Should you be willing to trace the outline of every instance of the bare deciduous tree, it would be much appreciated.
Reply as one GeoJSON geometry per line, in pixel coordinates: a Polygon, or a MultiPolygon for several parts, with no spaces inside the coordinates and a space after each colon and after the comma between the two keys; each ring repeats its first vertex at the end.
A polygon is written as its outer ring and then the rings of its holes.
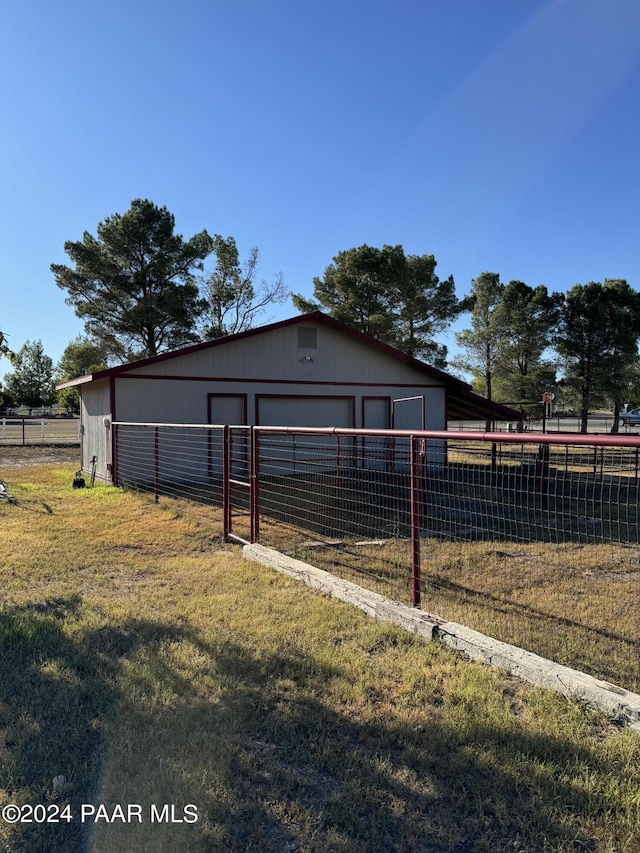
{"type": "Polygon", "coordinates": [[[205,315],[205,323],[202,334],[205,339],[211,339],[241,332],[253,327],[257,319],[262,316],[269,306],[284,303],[290,294],[285,286],[282,274],[278,273],[271,283],[263,279],[257,282],[259,255],[259,249],[253,246],[246,261],[242,264],[234,237],[224,238],[217,234],[213,238],[213,250],[217,260],[215,268],[201,279],[201,292],[208,305],[205,315]]]}

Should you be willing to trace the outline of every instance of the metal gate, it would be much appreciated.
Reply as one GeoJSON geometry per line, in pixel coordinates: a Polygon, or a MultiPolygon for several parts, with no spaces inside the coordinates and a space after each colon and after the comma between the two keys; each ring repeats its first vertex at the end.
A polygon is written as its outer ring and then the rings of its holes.
{"type": "Polygon", "coordinates": [[[223,492],[224,538],[246,544],[258,541],[258,494],[257,487],[258,479],[257,434],[251,426],[225,426],[223,430],[223,492]]]}
{"type": "Polygon", "coordinates": [[[425,426],[425,397],[422,395],[392,400],[392,418],[391,423],[392,429],[413,430],[424,430],[425,426]]]}

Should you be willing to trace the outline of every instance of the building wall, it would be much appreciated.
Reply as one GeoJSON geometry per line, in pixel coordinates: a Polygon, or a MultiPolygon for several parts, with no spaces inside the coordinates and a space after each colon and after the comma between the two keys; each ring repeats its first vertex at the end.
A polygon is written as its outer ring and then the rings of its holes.
{"type": "MultiPolygon", "coordinates": [[[[108,481],[111,461],[110,435],[104,424],[105,416],[121,422],[201,424],[224,423],[273,424],[274,411],[282,415],[283,425],[345,426],[378,428],[391,425],[391,401],[400,397],[424,397],[424,412],[415,423],[402,424],[408,428],[420,428],[423,420],[427,429],[446,429],[446,388],[441,380],[331,327],[310,323],[283,327],[152,363],[81,387],[85,433],[83,437],[83,464],[86,468],[94,454],[98,457],[97,476],[108,481]],[[339,410],[341,423],[333,423],[339,410]]],[[[145,459],[150,463],[153,451],[145,445],[145,459]]]]}
{"type": "Polygon", "coordinates": [[[81,463],[84,471],[89,472],[93,456],[97,456],[96,471],[96,478],[104,482],[110,482],[111,448],[111,427],[105,427],[105,417],[110,425],[111,421],[110,380],[105,379],[80,386],[81,405],[80,411],[81,453],[81,463]]]}
{"type": "MultiPolygon", "coordinates": [[[[424,422],[427,429],[444,429],[446,397],[444,387],[412,386],[400,389],[393,386],[317,385],[300,383],[203,381],[120,377],[116,379],[116,417],[117,421],[199,424],[243,423],[280,426],[328,426],[386,428],[390,423],[391,401],[401,393],[419,397],[413,407],[414,411],[424,403],[424,422]],[[375,390],[375,406],[372,402],[371,390],[375,390]]],[[[174,481],[180,469],[186,470],[182,456],[190,454],[204,458],[216,456],[206,442],[219,442],[219,438],[192,431],[185,435],[184,448],[177,439],[170,454],[177,470],[170,472],[167,466],[172,467],[163,449],[163,476],[174,481]]],[[[147,436],[135,438],[136,476],[142,476],[144,468],[150,476],[152,453],[151,438],[147,436]]],[[[286,441],[281,440],[282,453],[272,452],[273,460],[268,473],[285,473],[283,461],[289,454],[286,441]]],[[[429,442],[426,457],[430,463],[442,464],[444,458],[441,443],[429,442]]],[[[306,437],[305,444],[313,456],[321,455],[324,443],[331,445],[332,439],[306,437]]],[[[423,419],[421,415],[413,420],[404,420],[402,428],[421,429],[423,419]]],[[[221,459],[209,463],[214,480],[220,476],[221,459]]],[[[387,465],[382,454],[380,461],[367,463],[374,467],[387,465]]],[[[384,445],[384,439],[372,439],[370,445],[384,445]]],[[[119,452],[119,459],[124,457],[124,445],[119,452]]],[[[298,461],[295,473],[303,471],[298,461]]],[[[122,436],[130,434],[119,427],[122,436]]]]}
{"type": "MultiPolygon", "coordinates": [[[[171,375],[180,378],[201,378],[252,379],[263,377],[276,381],[298,382],[305,383],[352,381],[362,384],[424,384],[428,379],[423,372],[383,352],[329,326],[301,324],[284,327],[198,351],[131,370],[132,375],[161,376],[171,375]],[[304,334],[315,330],[315,335],[304,334]]],[[[431,384],[442,385],[435,378],[431,384]]]]}
{"type": "MultiPolygon", "coordinates": [[[[222,413],[230,413],[237,424],[236,412],[246,410],[246,424],[271,423],[264,414],[274,408],[266,402],[279,397],[283,404],[279,409],[287,414],[284,425],[303,425],[300,413],[304,411],[304,400],[310,400],[308,409],[313,416],[304,425],[332,426],[336,425],[377,428],[385,399],[390,412],[391,401],[401,396],[424,396],[425,415],[424,420],[426,429],[446,429],[446,396],[444,388],[420,384],[400,387],[389,385],[363,386],[355,384],[325,385],[265,381],[185,380],[178,382],[170,378],[143,378],[131,376],[115,378],[116,420],[121,421],[165,423],[219,423],[222,413]],[[335,424],[330,419],[323,422],[319,402],[326,399],[328,416],[334,411],[331,400],[352,399],[350,423],[335,424]],[[379,399],[381,403],[375,408],[366,402],[372,398],[379,399]]],[[[406,423],[406,428],[420,428],[420,422],[406,423]]]]}
{"type": "MultiPolygon", "coordinates": [[[[289,423],[298,423],[304,398],[354,398],[351,427],[376,426],[371,420],[374,407],[365,405],[364,398],[386,398],[390,401],[400,396],[425,395],[425,426],[445,429],[445,390],[442,382],[409,365],[330,327],[311,325],[288,326],[138,368],[116,378],[116,419],[133,421],[209,423],[217,412],[235,412],[244,409],[247,424],[260,423],[261,415],[270,407],[264,401],[278,397],[291,399],[289,423]],[[211,395],[216,395],[219,404],[211,406],[211,395]],[[243,397],[243,403],[233,401],[233,397],[243,397]]],[[[314,410],[313,423],[318,423],[317,400],[308,405],[314,410]]]]}

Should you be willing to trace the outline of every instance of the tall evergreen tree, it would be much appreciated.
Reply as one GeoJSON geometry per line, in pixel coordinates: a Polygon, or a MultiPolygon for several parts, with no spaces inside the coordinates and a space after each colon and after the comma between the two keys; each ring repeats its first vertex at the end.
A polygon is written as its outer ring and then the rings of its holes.
{"type": "Polygon", "coordinates": [[[293,293],[292,298],[295,307],[302,311],[324,310],[336,319],[350,325],[375,338],[387,341],[391,338],[393,325],[388,308],[388,264],[383,261],[381,250],[365,245],[339,252],[325,270],[324,275],[313,279],[315,302],[293,293]]]}
{"type": "Polygon", "coordinates": [[[119,361],[149,356],[199,340],[193,326],[205,308],[194,279],[194,270],[202,269],[202,262],[212,250],[212,239],[204,230],[186,241],[175,232],[174,216],[164,207],[160,208],[148,200],[136,199],[125,214],[115,214],[97,225],[97,238],[85,231],[82,241],[67,241],[64,247],[75,266],[50,265],[57,285],[68,293],[67,303],[74,307],[77,315],[84,319],[87,333],[107,349],[112,358],[119,361]]]}
{"type": "Polygon", "coordinates": [[[498,273],[484,272],[471,283],[471,329],[466,329],[456,334],[456,340],[463,353],[455,360],[454,365],[473,375],[475,389],[492,401],[494,379],[504,347],[508,340],[504,322],[504,314],[499,310],[504,296],[505,288],[498,273]]]}
{"type": "Polygon", "coordinates": [[[446,330],[451,323],[464,309],[464,304],[456,298],[454,280],[452,275],[442,282],[435,273],[436,261],[433,255],[410,255],[400,260],[398,274],[395,280],[395,296],[392,297],[397,307],[397,319],[395,325],[395,346],[413,357],[420,357],[440,368],[446,366],[447,350],[445,346],[436,342],[435,336],[446,330]]]}
{"type": "Polygon", "coordinates": [[[612,432],[617,434],[619,427],[619,417],[624,400],[637,376],[638,364],[638,339],[640,335],[640,296],[624,279],[605,279],[603,288],[609,332],[609,346],[605,352],[602,377],[603,381],[603,392],[611,403],[613,410],[613,419],[612,432]]]}
{"type": "Polygon", "coordinates": [[[581,432],[587,432],[588,415],[592,407],[610,398],[614,404],[614,430],[616,430],[622,394],[631,377],[628,370],[636,363],[638,338],[640,334],[640,295],[623,280],[605,280],[604,284],[596,282],[574,286],[567,294],[556,338],[556,348],[561,358],[565,374],[564,382],[578,397],[580,406],[581,432]]]}
{"type": "Polygon", "coordinates": [[[386,245],[380,249],[366,245],[339,252],[325,271],[322,278],[314,278],[314,301],[293,294],[293,303],[300,311],[324,310],[334,317],[417,358],[422,358],[439,366],[443,366],[447,351],[435,339],[465,308],[456,297],[453,277],[441,281],[435,273],[436,261],[433,255],[406,255],[401,245],[386,245]]]}
{"type": "Polygon", "coordinates": [[[496,324],[501,330],[501,347],[496,359],[495,383],[496,397],[503,401],[516,402],[540,402],[543,393],[555,385],[555,365],[551,359],[544,360],[543,355],[550,346],[556,329],[563,300],[562,294],[549,294],[544,284],[534,288],[521,281],[511,280],[504,290],[501,299],[496,308],[496,324]]]}

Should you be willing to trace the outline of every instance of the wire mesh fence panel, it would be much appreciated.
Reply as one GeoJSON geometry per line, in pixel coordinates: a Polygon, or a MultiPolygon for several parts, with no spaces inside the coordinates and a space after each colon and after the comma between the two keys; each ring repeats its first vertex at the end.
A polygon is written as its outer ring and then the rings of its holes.
{"type": "Polygon", "coordinates": [[[113,425],[116,432],[114,445],[116,450],[115,467],[118,486],[150,493],[158,500],[162,496],[179,500],[191,501],[202,507],[216,507],[217,513],[211,515],[212,522],[221,528],[222,524],[223,480],[222,459],[223,455],[223,427],[195,427],[149,424],[117,424],[113,425]]]}
{"type": "Polygon", "coordinates": [[[568,439],[563,444],[450,441],[447,463],[443,468],[426,470],[423,483],[422,576],[422,607],[444,618],[461,623],[634,690],[640,688],[640,562],[636,551],[639,539],[638,498],[638,448],[574,444],[568,439]]]}
{"type": "Polygon", "coordinates": [[[116,439],[118,483],[162,495],[223,507],[215,521],[228,537],[244,542],[258,541],[399,601],[416,604],[416,585],[422,608],[446,620],[455,621],[632,689],[640,689],[640,526],[638,500],[640,443],[631,439],[587,441],[576,436],[546,438],[524,434],[400,433],[396,431],[329,430],[259,427],[185,427],[152,425],[118,426],[116,439]]]}
{"type": "Polygon", "coordinates": [[[361,436],[309,435],[261,431],[259,435],[259,483],[260,541],[399,600],[407,601],[410,594],[411,561],[410,556],[408,502],[408,476],[392,466],[400,468],[404,451],[395,451],[389,442],[361,436]]]}
{"type": "Polygon", "coordinates": [[[242,542],[253,542],[256,538],[252,533],[252,496],[256,481],[252,476],[252,433],[248,427],[229,427],[225,434],[226,449],[223,455],[223,466],[226,466],[226,522],[225,535],[235,538],[242,542]]]}

